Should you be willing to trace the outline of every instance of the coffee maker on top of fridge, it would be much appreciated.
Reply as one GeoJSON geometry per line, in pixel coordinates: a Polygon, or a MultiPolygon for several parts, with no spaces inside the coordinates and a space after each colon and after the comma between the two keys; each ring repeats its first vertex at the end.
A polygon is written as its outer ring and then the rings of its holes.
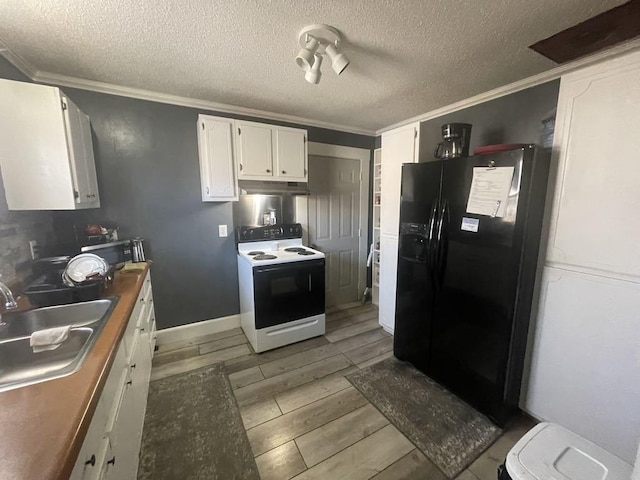
{"type": "Polygon", "coordinates": [[[438,159],[465,157],[469,156],[470,136],[472,125],[463,123],[448,123],[441,126],[443,141],[437,145],[434,151],[434,157],[438,159]]]}

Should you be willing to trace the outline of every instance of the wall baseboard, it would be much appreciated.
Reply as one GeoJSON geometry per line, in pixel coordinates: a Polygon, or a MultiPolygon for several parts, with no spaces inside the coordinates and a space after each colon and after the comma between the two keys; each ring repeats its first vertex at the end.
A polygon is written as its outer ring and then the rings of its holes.
{"type": "Polygon", "coordinates": [[[394,329],[392,329],[388,327],[385,325],[380,324],[380,325],[384,331],[392,335],[394,335],[394,329]]]}
{"type": "Polygon", "coordinates": [[[163,329],[157,331],[157,345],[164,345],[174,342],[188,340],[209,334],[216,333],[240,327],[240,314],[227,316],[179,326],[163,329]]]}

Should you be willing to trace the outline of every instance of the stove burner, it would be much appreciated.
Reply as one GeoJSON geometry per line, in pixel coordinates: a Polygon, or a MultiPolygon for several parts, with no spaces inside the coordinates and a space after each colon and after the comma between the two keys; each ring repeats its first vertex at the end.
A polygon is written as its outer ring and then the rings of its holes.
{"type": "Polygon", "coordinates": [[[260,254],[253,257],[254,260],[270,260],[275,259],[278,257],[274,255],[264,254],[260,254]]]}
{"type": "Polygon", "coordinates": [[[251,251],[246,254],[250,256],[259,255],[264,255],[264,252],[260,251],[251,251]]]}
{"type": "Polygon", "coordinates": [[[290,248],[285,248],[284,251],[289,252],[293,252],[297,253],[306,251],[304,248],[300,247],[288,247],[290,248]]]}
{"type": "Polygon", "coordinates": [[[300,251],[299,250],[298,255],[308,256],[309,255],[314,255],[314,252],[309,251],[305,250],[304,251],[300,251]]]}

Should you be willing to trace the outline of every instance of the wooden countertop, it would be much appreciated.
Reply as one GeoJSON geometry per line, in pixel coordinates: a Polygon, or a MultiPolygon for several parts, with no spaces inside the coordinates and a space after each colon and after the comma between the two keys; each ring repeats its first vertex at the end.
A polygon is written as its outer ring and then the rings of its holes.
{"type": "Polygon", "coordinates": [[[149,267],[147,266],[144,271],[117,273],[113,283],[102,296],[120,296],[119,301],[80,370],[72,375],[0,393],[0,478],[15,480],[67,480],[71,473],[115,357],[119,343],[122,337],[149,267]]]}

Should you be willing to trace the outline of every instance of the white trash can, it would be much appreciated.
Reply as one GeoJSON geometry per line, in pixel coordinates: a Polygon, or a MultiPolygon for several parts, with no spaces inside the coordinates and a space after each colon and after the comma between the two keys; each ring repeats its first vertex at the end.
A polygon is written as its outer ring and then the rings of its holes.
{"type": "MultiPolygon", "coordinates": [[[[505,463],[507,473],[512,480],[630,480],[632,472],[632,467],[619,458],[567,429],[552,423],[539,423],[522,437],[507,454],[505,463]]],[[[500,478],[509,478],[505,476],[500,478]]]]}

